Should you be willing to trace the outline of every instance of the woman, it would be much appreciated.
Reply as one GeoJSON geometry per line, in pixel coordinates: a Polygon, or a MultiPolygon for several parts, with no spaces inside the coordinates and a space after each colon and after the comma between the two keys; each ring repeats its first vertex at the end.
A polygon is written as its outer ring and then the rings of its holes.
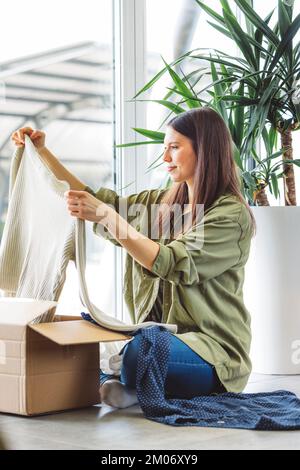
{"type": "MultiPolygon", "coordinates": [[[[177,324],[178,332],[172,336],[171,350],[165,387],[168,397],[185,398],[224,391],[241,392],[247,383],[251,370],[249,354],[251,338],[250,317],[243,300],[244,267],[249,255],[251,239],[255,231],[255,221],[252,213],[241,193],[233,157],[231,136],[222,118],[213,110],[206,107],[191,110],[176,116],[167,124],[163,159],[173,183],[170,189],[156,190],[146,190],[128,197],[119,197],[114,191],[102,187],[95,193],[66,169],[45,146],[45,133],[29,128],[21,128],[11,136],[17,146],[24,145],[24,133],[28,134],[35,145],[39,154],[57,177],[68,181],[72,189],[66,193],[68,209],[71,216],[94,222],[94,233],[104,236],[106,232],[111,241],[127,250],[124,284],[124,295],[133,323],[149,320],[177,324]],[[137,205],[148,209],[140,217],[138,227],[132,209],[137,205]],[[154,218],[148,214],[157,203],[160,211],[154,218]],[[182,227],[177,221],[183,222],[188,214],[190,222],[182,227]],[[204,217],[199,216],[199,207],[204,207],[204,217]],[[183,209],[182,213],[175,212],[174,207],[183,209]],[[166,230],[170,221],[170,233],[166,230]]],[[[139,338],[138,334],[124,347],[121,379],[101,373],[101,400],[115,407],[126,407],[137,402],[135,390],[136,364],[139,338]]]]}

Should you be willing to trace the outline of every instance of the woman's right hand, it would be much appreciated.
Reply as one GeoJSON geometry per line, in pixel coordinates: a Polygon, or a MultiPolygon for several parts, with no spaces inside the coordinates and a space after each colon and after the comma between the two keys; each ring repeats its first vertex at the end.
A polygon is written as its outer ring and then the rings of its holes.
{"type": "Polygon", "coordinates": [[[25,134],[27,134],[28,135],[35,146],[37,150],[41,150],[45,145],[45,140],[46,136],[44,132],[39,130],[33,130],[32,128],[28,127],[24,127],[17,130],[12,134],[11,139],[15,144],[18,147],[23,147],[25,143],[25,134]]]}

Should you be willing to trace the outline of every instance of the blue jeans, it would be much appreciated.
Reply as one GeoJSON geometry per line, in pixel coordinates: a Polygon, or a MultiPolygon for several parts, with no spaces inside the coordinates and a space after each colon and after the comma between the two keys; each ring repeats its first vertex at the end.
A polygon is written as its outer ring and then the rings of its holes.
{"type": "MultiPolygon", "coordinates": [[[[172,334],[168,369],[165,387],[166,395],[170,398],[190,398],[194,396],[204,395],[208,395],[212,393],[219,393],[227,391],[220,382],[214,367],[203,359],[181,340],[172,334]]],[[[132,389],[136,389],[137,354],[139,347],[139,343],[141,339],[141,335],[136,335],[130,342],[125,345],[123,352],[123,357],[120,380],[123,384],[132,389]]],[[[105,374],[100,370],[100,383],[102,384],[108,379],[117,376],[105,374]]]]}

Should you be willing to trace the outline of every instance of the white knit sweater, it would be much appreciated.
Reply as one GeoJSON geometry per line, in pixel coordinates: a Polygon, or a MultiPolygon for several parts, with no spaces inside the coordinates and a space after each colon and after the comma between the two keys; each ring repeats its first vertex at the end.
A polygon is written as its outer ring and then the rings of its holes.
{"type": "MultiPolygon", "coordinates": [[[[69,188],[69,184],[65,181],[58,180],[40,157],[29,137],[25,135],[25,147],[16,149],[11,164],[9,198],[9,205],[0,248],[0,287],[6,296],[23,297],[46,300],[58,300],[66,278],[66,269],[69,261],[74,259],[79,277],[80,295],[83,306],[87,308],[91,316],[99,325],[112,330],[130,333],[138,329],[157,324],[153,322],[148,322],[132,325],[127,324],[104,313],[90,301],[85,278],[86,251],[85,230],[85,222],[80,219],[71,217],[67,210],[67,206],[64,194],[69,188]]],[[[160,324],[173,332],[177,332],[177,326],[169,324],[160,324]]]]}

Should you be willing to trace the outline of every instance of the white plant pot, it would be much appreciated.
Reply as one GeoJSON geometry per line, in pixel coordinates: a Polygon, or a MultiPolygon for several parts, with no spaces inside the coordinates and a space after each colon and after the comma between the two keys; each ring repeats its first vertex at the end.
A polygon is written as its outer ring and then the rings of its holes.
{"type": "Polygon", "coordinates": [[[287,206],[283,207],[251,207],[257,223],[257,233],[252,242],[249,259],[245,268],[244,299],[247,308],[251,314],[252,341],[250,355],[253,366],[253,372],[268,374],[300,374],[300,250],[300,206],[287,206]]]}

